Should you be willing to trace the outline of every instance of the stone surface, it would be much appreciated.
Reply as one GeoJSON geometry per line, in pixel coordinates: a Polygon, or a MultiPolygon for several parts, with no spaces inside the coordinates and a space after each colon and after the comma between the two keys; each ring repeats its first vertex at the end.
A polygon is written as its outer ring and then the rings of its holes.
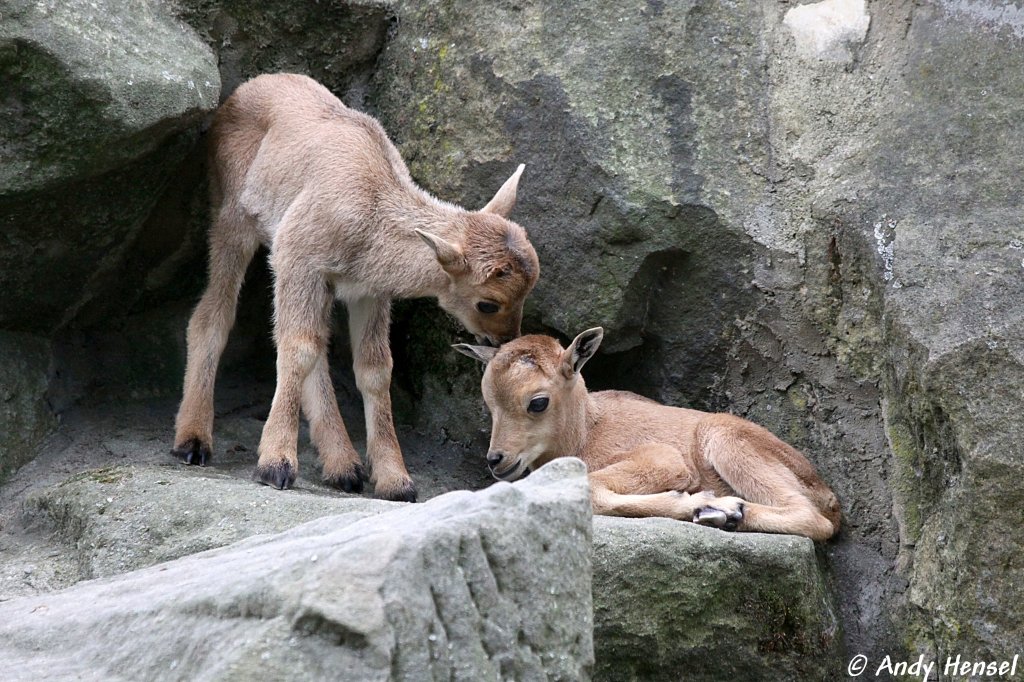
{"type": "Polygon", "coordinates": [[[1022,196],[1010,170],[1020,165],[1013,143],[1024,132],[1023,65],[1013,13],[1004,13],[1000,3],[937,2],[873,7],[867,42],[856,50],[853,70],[796,58],[779,79],[774,102],[779,164],[814,167],[814,174],[795,177],[783,196],[806,196],[804,205],[830,240],[828,254],[834,313],[824,330],[836,355],[879,383],[887,442],[890,487],[899,535],[899,553],[892,573],[895,590],[847,621],[861,621],[872,609],[893,614],[902,645],[932,661],[951,651],[978,659],[1002,659],[1020,643],[1022,615],[1017,560],[1024,535],[1007,513],[1021,502],[1018,487],[1024,451],[1019,439],[1024,349],[1020,343],[1024,317],[1019,304],[1023,237],[1013,215],[1020,212],[1022,196]]]}
{"type": "MultiPolygon", "coordinates": [[[[963,651],[996,659],[1021,637],[1019,600],[986,598],[990,584],[1017,594],[1013,558],[1024,534],[1007,528],[1019,476],[1020,279],[1024,238],[1019,234],[1018,152],[1022,110],[1019,13],[992,2],[865,3],[833,0],[821,3],[601,2],[579,7],[536,2],[398,3],[400,25],[384,53],[374,101],[417,177],[444,198],[476,206],[516,163],[527,163],[515,214],[537,244],[543,272],[524,327],[568,337],[598,323],[608,330],[603,354],[585,369],[591,387],[631,389],[666,402],[742,413],[804,450],[836,490],[846,514],[842,537],[825,551],[835,575],[846,648],[867,653],[963,651]],[[1000,500],[979,515],[966,500],[1000,500]],[[966,551],[991,546],[986,559],[966,551]]],[[[467,423],[485,424],[472,401],[449,400],[445,387],[458,397],[464,370],[424,363],[424,404],[443,401],[467,423]]]]}
{"type": "Polygon", "coordinates": [[[111,576],[225,545],[256,535],[279,533],[301,523],[327,515],[346,515],[340,526],[360,517],[395,509],[394,503],[304,490],[286,495],[224,472],[172,465],[163,467],[122,465],[86,471],[25,499],[23,515],[27,524],[52,528],[63,543],[73,550],[82,579],[111,576]]]}
{"type": "MultiPolygon", "coordinates": [[[[387,504],[372,499],[370,490],[361,496],[343,494],[322,484],[319,463],[304,428],[299,439],[300,472],[294,489],[280,494],[252,483],[257,446],[273,392],[273,384],[236,386],[222,381],[218,391],[213,463],[202,469],[187,467],[169,454],[176,401],[165,399],[103,402],[102,392],[95,392],[90,407],[74,407],[62,412],[58,431],[41,443],[38,455],[7,478],[0,492],[0,600],[61,590],[83,579],[109,575],[226,544],[253,534],[270,533],[327,514],[348,512],[357,502],[361,511],[387,509],[387,504]]],[[[472,451],[401,426],[398,431],[408,468],[425,500],[455,489],[480,489],[492,483],[481,450],[472,451]]],[[[341,406],[357,449],[365,451],[361,405],[342,391],[341,406]]]]}
{"type": "MultiPolygon", "coordinates": [[[[696,679],[757,678],[776,670],[805,679],[824,678],[837,664],[838,628],[834,609],[811,543],[801,538],[755,534],[731,534],[662,519],[641,520],[598,518],[593,523],[594,635],[597,679],[677,679],[679,669],[696,679]]],[[[237,417],[221,421],[214,466],[202,468],[147,463],[167,452],[149,453],[149,442],[161,443],[157,428],[148,436],[142,414],[125,413],[133,428],[111,432],[95,446],[117,465],[83,470],[56,483],[44,480],[33,488],[24,476],[35,469],[54,470],[48,453],[21,471],[4,493],[3,506],[18,517],[0,517],[0,550],[6,559],[0,571],[0,603],[20,597],[50,598],[61,588],[95,578],[106,580],[150,566],[172,570],[174,560],[250,538],[262,547],[264,538],[318,518],[317,532],[330,533],[366,518],[419,507],[336,493],[302,479],[298,490],[279,492],[250,482],[252,463],[232,440],[259,433],[237,417]],[[12,487],[24,490],[11,498],[12,487]]],[[[71,445],[64,450],[63,465],[88,465],[71,445]]],[[[480,483],[461,475],[446,482],[449,487],[476,487],[480,483]]],[[[516,544],[508,550],[535,564],[533,552],[516,544]]],[[[531,526],[544,520],[533,510],[519,513],[531,526]]],[[[418,480],[420,454],[412,452],[411,469],[418,480]]],[[[317,540],[306,540],[315,553],[317,540]]]]}
{"type": "Polygon", "coordinates": [[[214,55],[190,28],[168,14],[160,3],[120,1],[22,2],[8,3],[0,20],[0,77],[8,84],[0,108],[0,145],[6,158],[0,173],[0,283],[6,294],[0,302],[0,328],[17,328],[47,334],[71,320],[82,307],[117,289],[116,275],[171,172],[194,141],[200,119],[217,105],[220,86],[214,55]]]}
{"type": "Polygon", "coordinates": [[[50,344],[44,339],[28,335],[0,331],[0,483],[16,468],[30,459],[39,441],[57,425],[46,399],[51,363],[50,344]]]}
{"type": "MultiPolygon", "coordinates": [[[[845,647],[872,657],[962,651],[965,656],[999,658],[1021,638],[1019,551],[1024,538],[1012,510],[1019,507],[1022,347],[1019,143],[1022,131],[1021,12],[989,0],[909,2],[599,2],[580,5],[535,2],[251,3],[240,0],[185,0],[134,8],[125,25],[146,28],[145,17],[159,17],[155,36],[190,35],[181,18],[217,53],[225,89],[259,70],[309,71],[351,102],[379,114],[419,181],[445,199],[481,206],[520,161],[528,164],[515,214],[537,243],[543,271],[523,328],[569,337],[597,323],[609,329],[602,354],[585,368],[591,387],[631,389],[673,404],[731,411],[753,419],[803,449],[838,493],[846,515],[841,537],[822,551],[834,578],[845,647]],[[370,90],[365,89],[379,48],[390,35],[370,90]]],[[[26,194],[0,193],[0,328],[26,331],[56,348],[50,367],[50,404],[62,411],[85,399],[97,451],[136,452],[112,437],[129,401],[178,394],[186,313],[203,284],[204,191],[194,112],[145,129],[144,118],[125,117],[146,131],[121,145],[72,147],[66,159],[33,154],[34,132],[76,136],[62,121],[73,113],[95,123],[94,91],[73,88],[45,49],[42,21],[30,40],[15,41],[39,12],[93,12],[91,4],[15,2],[0,16],[0,67],[13,86],[0,108],[29,133],[7,132],[1,146],[32,171],[12,181],[38,188],[26,194]],[[27,67],[55,78],[54,100],[35,100],[27,67]],[[117,407],[97,404],[97,395],[120,397],[117,407]],[[50,185],[56,168],[70,177],[50,185]]],[[[478,455],[488,424],[478,396],[479,367],[446,348],[460,332],[430,301],[395,308],[395,409],[405,426],[424,428],[414,474],[438,488],[479,467],[478,455]],[[471,456],[450,441],[477,444],[471,456]]],[[[223,373],[247,379],[257,367],[270,376],[268,277],[255,266],[223,373]]],[[[349,425],[362,423],[343,343],[332,357],[349,425]]],[[[163,450],[175,408],[165,405],[147,434],[146,448],[163,450]]],[[[59,483],[63,470],[55,456],[32,474],[59,483]]],[[[234,441],[252,449],[259,424],[247,423],[234,441]]],[[[252,452],[230,459],[231,467],[247,473],[252,452]]],[[[69,46],[97,33],[84,24],[69,46]]],[[[158,83],[168,102],[191,106],[158,83]]],[[[127,132],[100,126],[107,140],[127,132]]],[[[3,491],[24,484],[19,471],[3,491]]]]}
{"type": "Polygon", "coordinates": [[[478,493],[458,492],[367,518],[329,516],[274,535],[253,537],[240,543],[108,579],[87,582],[63,592],[0,603],[1,646],[11,679],[37,679],[41,676],[130,679],[178,676],[194,679],[245,679],[253,675],[295,679],[342,674],[351,679],[377,680],[434,677],[462,680],[499,679],[586,680],[593,660],[591,636],[589,495],[582,463],[565,459],[516,484],[498,484],[478,493]]]}
{"type": "Polygon", "coordinates": [[[803,55],[844,62],[850,62],[853,56],[851,46],[856,47],[863,43],[871,20],[865,9],[864,0],[824,0],[820,2],[801,5],[791,9],[785,14],[784,23],[792,32],[796,45],[803,55]]]}
{"type": "Polygon", "coordinates": [[[0,172],[0,194],[13,194],[35,191],[75,178],[99,175],[153,152],[169,133],[189,127],[217,104],[220,87],[214,56],[190,29],[168,15],[159,2],[94,1],[72,0],[33,2],[15,0],[7,3],[0,27],[0,42],[4,47],[0,66],[10,87],[5,94],[3,137],[6,161],[0,172]]]}
{"type": "MultiPolygon", "coordinates": [[[[807,137],[841,137],[819,121],[804,70],[819,69],[841,80],[844,66],[837,61],[804,63],[783,20],[787,8],[770,3],[589,2],[585,11],[571,4],[528,2],[398,3],[399,27],[382,56],[374,101],[416,177],[443,198],[478,206],[517,162],[527,163],[513,217],[525,226],[538,249],[543,274],[527,306],[526,331],[545,331],[567,339],[598,323],[607,329],[601,352],[584,370],[589,387],[632,390],[670,404],[736,412],[763,424],[804,451],[834,487],[845,508],[846,525],[841,542],[831,547],[848,647],[866,651],[899,647],[886,604],[898,600],[906,582],[893,571],[900,545],[888,477],[889,460],[879,392],[877,300],[868,294],[878,275],[871,250],[858,262],[856,249],[839,239],[845,266],[840,274],[829,259],[831,223],[811,220],[817,187],[804,180],[832,147],[824,143],[803,155],[807,137]],[[786,133],[799,123],[805,138],[786,133]]],[[[465,391],[466,373],[480,372],[469,360],[460,364],[420,363],[415,369],[429,375],[418,398],[423,413],[442,403],[460,424],[488,427],[475,394],[465,391]]],[[[847,106],[842,114],[854,120],[863,110],[847,106]]]]}
{"type": "Polygon", "coordinates": [[[730,533],[666,519],[629,519],[594,517],[594,636],[596,656],[595,680],[676,680],[837,679],[840,674],[840,626],[811,541],[795,536],[730,533]]]}
{"type": "Polygon", "coordinates": [[[309,74],[354,104],[362,104],[366,83],[392,23],[391,1],[385,0],[342,0],[326,3],[297,3],[284,0],[171,0],[167,5],[176,15],[193,27],[217,54],[223,89],[221,95],[222,100],[244,81],[262,73],[295,72],[309,74]]]}

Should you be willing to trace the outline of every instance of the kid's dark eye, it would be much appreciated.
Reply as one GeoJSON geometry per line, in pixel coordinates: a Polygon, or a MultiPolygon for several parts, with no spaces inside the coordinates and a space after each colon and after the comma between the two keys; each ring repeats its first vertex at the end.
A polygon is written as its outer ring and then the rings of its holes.
{"type": "Polygon", "coordinates": [[[541,413],[545,411],[549,404],[549,397],[536,397],[531,400],[527,408],[529,413],[541,413]]]}
{"type": "Polygon", "coordinates": [[[495,303],[487,301],[481,301],[477,303],[477,309],[482,313],[487,314],[491,314],[499,312],[499,305],[495,303]]]}

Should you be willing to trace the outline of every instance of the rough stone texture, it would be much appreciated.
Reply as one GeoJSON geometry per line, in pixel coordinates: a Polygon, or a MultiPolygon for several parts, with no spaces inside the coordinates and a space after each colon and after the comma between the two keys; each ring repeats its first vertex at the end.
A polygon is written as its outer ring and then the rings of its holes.
{"type": "MultiPolygon", "coordinates": [[[[706,48],[695,56],[676,47],[689,44],[687,12],[645,3],[595,3],[582,12],[570,3],[407,3],[396,7],[401,23],[381,59],[374,102],[415,176],[441,197],[480,207],[521,160],[527,164],[514,217],[527,228],[542,263],[542,277],[527,306],[532,326],[570,335],[597,323],[606,326],[605,351],[618,351],[642,387],[673,385],[676,399],[684,389],[679,377],[695,376],[693,386],[713,382],[725,346],[721,328],[752,304],[747,261],[750,249],[738,224],[725,223],[699,196],[701,178],[692,168],[699,149],[693,112],[703,98],[736,98],[725,86],[701,88],[724,77],[706,64],[706,48]],[[683,324],[687,314],[709,316],[715,323],[701,326],[683,324]],[[653,356],[680,358],[685,347],[685,358],[671,368],[651,362],[653,356]]],[[[707,139],[709,157],[732,157],[733,134],[707,139]]],[[[751,73],[727,76],[751,88],[758,83],[751,73]]],[[[731,123],[738,126],[757,112],[734,112],[731,123]]],[[[736,141],[747,153],[760,154],[756,141],[736,141]]],[[[734,173],[730,181],[748,185],[750,179],[734,173]]],[[[688,398],[707,399],[707,390],[699,390],[688,398]]]]}
{"type": "MultiPolygon", "coordinates": [[[[85,578],[104,576],[229,543],[250,534],[269,533],[327,514],[339,514],[360,502],[362,511],[388,508],[384,503],[338,492],[322,484],[317,457],[304,428],[299,440],[300,473],[293,491],[279,492],[251,483],[256,457],[256,448],[273,393],[273,384],[235,386],[229,380],[219,385],[212,465],[202,469],[187,467],[169,455],[169,434],[177,401],[165,398],[104,403],[102,392],[93,393],[91,405],[72,407],[61,414],[60,428],[40,445],[39,454],[9,477],[0,489],[0,600],[61,590],[85,578]]],[[[400,425],[398,432],[409,470],[425,500],[455,489],[480,489],[492,483],[481,450],[470,451],[400,425]]],[[[340,392],[341,407],[357,449],[365,450],[361,408],[353,390],[340,392]]]]}
{"type": "MultiPolygon", "coordinates": [[[[598,323],[608,330],[601,354],[584,371],[591,388],[627,388],[665,402],[705,409],[730,409],[760,422],[805,451],[844,501],[847,523],[843,541],[832,547],[848,644],[853,650],[894,649],[894,637],[884,605],[905,583],[892,575],[898,544],[887,477],[887,445],[879,408],[878,373],[861,369],[873,347],[835,350],[819,316],[832,312],[835,282],[827,255],[830,240],[799,211],[810,200],[797,192],[780,196],[791,169],[779,170],[777,147],[791,144],[775,127],[783,106],[774,104],[780,51],[793,50],[777,4],[602,2],[580,7],[529,2],[471,3],[400,3],[400,25],[382,58],[375,102],[416,176],[444,198],[478,206],[516,162],[527,164],[514,217],[527,228],[541,258],[542,276],[528,306],[527,330],[554,332],[565,339],[598,323]]],[[[465,424],[486,425],[474,397],[464,398],[465,361],[461,367],[423,366],[448,380],[424,381],[423,405],[443,403],[465,424]]],[[[862,285],[846,295],[844,314],[865,316],[862,285]]]]}
{"type": "Polygon", "coordinates": [[[315,3],[297,3],[284,0],[170,0],[166,4],[180,17],[194,27],[217,54],[223,87],[222,100],[244,81],[262,73],[295,72],[308,74],[356,105],[362,104],[365,86],[392,20],[391,3],[386,0],[337,0],[315,3]]]}
{"type": "Polygon", "coordinates": [[[785,679],[822,680],[839,678],[839,622],[810,540],[793,536],[730,533],[665,519],[629,519],[594,517],[595,680],[732,680],[785,679]]]}
{"type": "MultiPolygon", "coordinates": [[[[1020,234],[1019,147],[1023,117],[1020,13],[993,1],[659,2],[444,2],[398,3],[393,26],[386,5],[182,1],[139,12],[183,17],[218,53],[227,87],[259,70],[292,69],[314,73],[354,105],[363,101],[363,84],[389,26],[394,28],[367,103],[399,142],[416,178],[444,199],[481,206],[520,161],[528,163],[515,216],[538,243],[543,273],[524,328],[569,336],[597,323],[609,329],[603,353],[585,369],[591,386],[632,389],[670,403],[733,411],[760,422],[804,450],[836,490],[845,509],[844,533],[824,550],[834,576],[845,645],[870,656],[957,651],[977,659],[1002,657],[1021,636],[1020,550],[1024,535],[1011,511],[1020,507],[1020,399],[1024,393],[1019,296],[1024,234],[1020,234]]],[[[157,125],[148,155],[113,163],[123,147],[52,163],[85,174],[62,185],[17,196],[0,192],[0,325],[47,337],[56,325],[55,407],[118,392],[133,398],[177,393],[186,311],[203,284],[203,172],[193,124],[173,133],[157,125]]],[[[456,328],[430,303],[414,302],[395,309],[395,403],[404,421],[429,429],[428,437],[478,443],[488,422],[480,406],[476,364],[447,350],[456,328]]],[[[233,343],[260,364],[225,362],[226,375],[270,370],[267,277],[256,267],[233,343]]],[[[49,54],[9,38],[39,6],[57,13],[84,3],[14,3],[0,17],[2,74],[17,85],[26,65],[50,68],[49,54]]],[[[28,121],[24,84],[2,98],[4,121],[28,121]]],[[[338,384],[354,424],[362,423],[349,372],[343,368],[338,384]]],[[[433,445],[423,463],[445,469],[458,448],[433,445]]],[[[95,115],[94,109],[35,102],[43,113],[95,115]]],[[[73,105],[93,92],[56,88],[73,105]]],[[[169,426],[154,431],[152,448],[164,448],[169,426]]],[[[253,448],[257,427],[237,441],[253,448]]],[[[48,184],[43,170],[26,177],[48,184]]],[[[350,362],[341,347],[334,365],[350,362]]],[[[173,406],[159,417],[170,425],[173,406]]]]}
{"type": "Polygon", "coordinates": [[[153,152],[167,134],[188,127],[216,105],[220,86],[213,54],[200,42],[196,34],[165,13],[159,2],[144,2],[64,0],[35,1],[15,0],[7,3],[0,27],[0,43],[3,47],[0,67],[9,86],[3,102],[5,163],[0,171],[2,194],[36,191],[73,178],[98,175],[153,152]]]}
{"type": "Polygon", "coordinates": [[[773,104],[776,158],[783,168],[811,167],[813,172],[794,175],[782,196],[802,198],[813,229],[829,235],[828,255],[832,313],[821,318],[831,349],[866,378],[879,380],[892,492],[900,545],[894,579],[909,582],[907,601],[883,594],[880,609],[894,613],[904,646],[933,660],[948,652],[997,660],[1020,644],[1024,619],[1019,571],[1024,532],[1007,514],[1022,503],[1019,489],[1022,461],[1020,402],[1024,374],[1020,296],[1023,236],[1013,217],[1021,208],[1021,193],[1012,175],[1020,160],[1013,147],[1024,131],[1024,65],[1015,13],[990,12],[996,3],[936,2],[870,6],[871,31],[848,65],[798,60],[787,66],[781,62],[792,53],[780,34],[773,104]]]}
{"type": "MultiPolygon", "coordinates": [[[[754,534],[731,534],[664,519],[639,520],[598,518],[593,523],[594,635],[597,679],[678,679],[680,669],[695,679],[759,679],[776,674],[799,679],[828,679],[837,663],[838,632],[835,611],[811,543],[801,538],[754,534]]],[[[282,492],[252,484],[246,475],[251,467],[229,452],[213,468],[127,463],[79,472],[60,482],[24,492],[15,500],[18,518],[0,522],[0,550],[7,559],[0,571],[0,603],[19,597],[54,598],[55,589],[93,578],[108,578],[157,564],[167,572],[177,565],[164,563],[254,536],[264,537],[325,516],[316,528],[326,534],[365,518],[410,508],[406,505],[335,493],[303,481],[299,490],[282,492]]],[[[137,428],[110,435],[100,446],[115,462],[124,448],[142,450],[126,461],[147,459],[144,433],[137,428]]],[[[532,566],[535,554],[518,546],[520,529],[505,544],[532,566]]],[[[225,439],[248,427],[233,423],[220,430],[225,439]]],[[[533,510],[513,512],[531,518],[530,527],[545,520],[533,510]]],[[[53,469],[42,459],[25,468],[53,469]]],[[[474,481],[450,480],[449,486],[473,486],[474,481]]],[[[569,553],[572,570],[586,572],[569,553]]],[[[311,539],[304,552],[320,553],[311,539]]],[[[545,534],[524,543],[545,542],[545,534]]],[[[260,575],[255,568],[246,568],[246,575],[260,575]]],[[[24,484],[22,471],[12,485],[24,484]]],[[[567,608],[560,598],[555,609],[567,608]]]]}
{"type": "Polygon", "coordinates": [[[255,537],[237,544],[110,579],[87,582],[64,592],[0,603],[0,645],[12,679],[38,679],[42,676],[117,679],[156,679],[170,675],[189,679],[314,678],[344,674],[348,679],[585,680],[593,661],[590,585],[590,507],[584,467],[577,461],[564,460],[515,485],[499,484],[479,493],[458,492],[368,518],[325,517],[277,535],[255,537]]]}
{"type": "Polygon", "coordinates": [[[26,334],[0,332],[0,483],[12,471],[30,459],[38,442],[55,426],[55,419],[47,404],[45,394],[49,383],[50,363],[50,345],[46,340],[26,334]]]}
{"type": "Polygon", "coordinates": [[[198,120],[217,105],[220,86],[213,54],[190,29],[153,2],[21,2],[8,3],[0,23],[0,76],[7,85],[1,105],[0,145],[6,159],[0,174],[0,284],[6,293],[0,304],[0,326],[47,333],[70,320],[81,306],[111,290],[111,277],[166,183],[167,175],[191,145],[198,120]]]}
{"type": "MultiPolygon", "coordinates": [[[[528,2],[398,3],[399,27],[383,56],[374,101],[416,176],[444,198],[475,205],[520,161],[527,164],[515,215],[538,245],[542,274],[525,327],[570,336],[596,323],[608,328],[604,350],[585,370],[591,386],[626,388],[675,404],[734,411],[763,424],[805,451],[840,496],[846,519],[841,539],[826,550],[835,575],[846,647],[867,654],[957,651],[998,658],[1021,636],[1020,598],[991,599],[991,590],[1019,595],[1014,573],[1024,535],[1007,515],[1018,502],[1021,362],[1019,289],[1024,241],[1017,226],[1022,57],[1019,15],[992,2],[867,3],[831,0],[821,3],[603,2],[575,5],[528,2]]],[[[442,402],[466,423],[485,424],[471,401],[458,401],[463,380],[447,367],[425,365],[424,404],[442,402]]]]}
{"type": "Polygon", "coordinates": [[[353,519],[394,509],[397,505],[383,501],[303,491],[284,495],[227,473],[180,466],[146,467],[121,465],[87,471],[26,499],[23,511],[29,526],[41,523],[53,529],[61,540],[75,551],[81,579],[111,576],[218,547],[258,534],[278,533],[306,521],[328,515],[346,514],[353,519]]]}
{"type": "Polygon", "coordinates": [[[108,319],[133,295],[121,289],[124,264],[170,174],[194,142],[200,119],[216,105],[220,85],[213,54],[190,29],[165,12],[158,2],[12,1],[0,13],[0,79],[5,85],[0,101],[0,279],[0,333],[2,416],[0,423],[0,476],[31,457],[39,440],[56,422],[45,394],[51,378],[62,373],[51,357],[52,334],[90,308],[108,319]]]}

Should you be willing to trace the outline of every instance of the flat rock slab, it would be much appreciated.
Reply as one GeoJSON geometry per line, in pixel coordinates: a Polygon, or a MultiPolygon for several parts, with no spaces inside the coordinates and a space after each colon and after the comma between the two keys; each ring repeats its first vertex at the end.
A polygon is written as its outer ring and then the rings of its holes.
{"type": "Polygon", "coordinates": [[[839,675],[839,628],[830,593],[817,562],[813,542],[803,537],[752,533],[730,533],[666,519],[628,519],[595,516],[593,558],[595,669],[595,680],[703,680],[836,679],[839,675]]]}
{"type": "Polygon", "coordinates": [[[305,522],[325,516],[335,516],[339,528],[363,517],[402,508],[407,505],[353,496],[297,490],[280,491],[213,469],[171,464],[167,466],[115,466],[79,473],[57,485],[30,496],[25,502],[23,514],[28,527],[53,529],[66,546],[73,548],[82,579],[108,577],[226,545],[255,535],[279,533],[305,522]]]}
{"type": "Polygon", "coordinates": [[[588,487],[581,462],[565,459],[514,485],[498,484],[477,493],[458,492],[353,521],[353,515],[328,516],[275,535],[256,536],[235,544],[114,577],[85,582],[61,592],[11,600],[0,605],[0,653],[11,680],[59,679],[326,679],[586,679],[592,662],[590,561],[591,525],[588,487]]]}

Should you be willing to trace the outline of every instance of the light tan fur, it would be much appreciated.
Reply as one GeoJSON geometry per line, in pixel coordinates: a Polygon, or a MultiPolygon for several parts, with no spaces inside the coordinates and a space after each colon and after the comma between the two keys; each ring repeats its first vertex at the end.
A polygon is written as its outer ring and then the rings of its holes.
{"type": "Polygon", "coordinates": [[[329,317],[335,297],[344,301],[348,309],[356,382],[363,397],[367,427],[367,461],[378,498],[415,500],[415,489],[404,464],[392,420],[389,391],[392,363],[388,335],[393,298],[433,297],[479,339],[496,345],[519,335],[523,301],[540,275],[536,254],[521,226],[507,219],[515,203],[521,165],[482,211],[469,211],[437,199],[418,187],[378,121],[346,107],[322,85],[302,75],[262,75],[240,86],[217,111],[210,131],[212,225],[209,236],[209,283],[188,327],[188,354],[183,397],[177,418],[174,453],[189,463],[205,464],[212,450],[213,398],[216,369],[234,319],[237,297],[248,264],[260,243],[268,248],[274,277],[274,335],[277,347],[277,387],[259,447],[256,480],[282,489],[295,480],[299,410],[306,414],[327,482],[349,491],[361,491],[365,473],[340,416],[328,370],[329,317]],[[480,304],[497,307],[496,311],[479,311],[480,304]]]}
{"type": "Polygon", "coordinates": [[[839,531],[841,514],[837,499],[804,455],[762,427],[740,417],[666,406],[624,391],[588,392],[579,370],[596,351],[604,332],[599,327],[580,334],[566,350],[548,336],[524,336],[497,349],[460,344],[454,348],[487,364],[482,383],[483,396],[492,416],[492,433],[487,459],[493,475],[500,480],[514,480],[560,455],[579,457],[588,467],[594,513],[636,517],[661,516],[736,530],[799,534],[815,540],[827,540],[839,531]]]}

